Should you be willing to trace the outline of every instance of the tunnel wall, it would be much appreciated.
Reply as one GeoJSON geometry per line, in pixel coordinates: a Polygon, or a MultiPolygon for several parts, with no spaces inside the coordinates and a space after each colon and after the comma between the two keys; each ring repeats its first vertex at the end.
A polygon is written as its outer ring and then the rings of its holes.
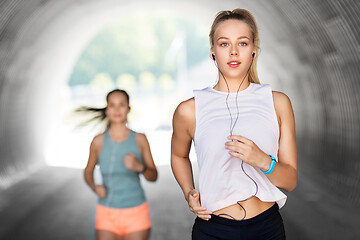
{"type": "Polygon", "coordinates": [[[33,13],[36,12],[37,5],[29,4],[29,1],[1,1],[0,8],[0,103],[0,152],[1,158],[0,162],[1,166],[0,171],[0,184],[1,188],[5,188],[10,185],[16,180],[25,176],[41,164],[41,159],[36,150],[34,151],[37,147],[33,140],[32,132],[28,130],[32,127],[32,114],[28,112],[28,103],[31,104],[31,90],[28,85],[32,83],[23,81],[19,72],[23,69],[13,69],[12,64],[16,59],[16,49],[13,49],[14,42],[19,36],[19,30],[33,13]]]}
{"type": "MultiPolygon", "coordinates": [[[[261,38],[262,50],[259,61],[259,69],[263,68],[265,73],[273,74],[275,88],[288,94],[292,101],[296,118],[300,176],[307,178],[328,191],[343,195],[354,204],[360,204],[359,188],[360,184],[359,141],[359,93],[360,88],[359,33],[359,1],[329,1],[301,0],[295,1],[275,0],[273,1],[229,1],[225,4],[209,3],[203,0],[196,3],[182,1],[183,8],[188,8],[194,4],[198,10],[203,9],[205,18],[210,19],[220,10],[244,6],[254,13],[260,24],[260,31],[265,37],[261,38]]],[[[121,1],[87,1],[80,4],[73,1],[15,0],[5,0],[0,2],[0,161],[0,187],[4,188],[31,171],[44,164],[42,152],[44,141],[43,125],[53,117],[46,114],[46,108],[59,106],[59,94],[56,89],[58,82],[67,78],[71,71],[70,67],[76,60],[86,39],[80,35],[92,36],[102,24],[94,25],[92,32],[80,16],[89,18],[94,10],[109,9],[115,4],[118,8],[127,8],[129,4],[121,1]],[[76,52],[70,51],[69,44],[76,52]]],[[[106,13],[91,23],[103,21],[106,13]]],[[[165,2],[158,1],[159,5],[167,6],[165,2]]],[[[136,0],[134,5],[143,3],[136,0]]]]}
{"type": "Polygon", "coordinates": [[[306,46],[300,49],[305,52],[299,53],[303,61],[308,62],[312,69],[312,75],[308,83],[312,86],[314,96],[312,96],[313,101],[304,107],[311,109],[315,105],[321,106],[315,114],[321,119],[321,126],[307,120],[309,112],[304,110],[299,117],[306,125],[299,132],[299,151],[301,172],[324,188],[338,196],[345,196],[358,205],[360,201],[359,189],[360,177],[359,172],[360,168],[359,157],[359,138],[360,134],[359,123],[359,97],[358,90],[360,86],[360,81],[359,58],[360,45],[359,40],[359,26],[360,22],[358,1],[292,1],[292,5],[286,5],[284,1],[277,1],[276,4],[285,17],[297,30],[299,44],[306,46]]]}

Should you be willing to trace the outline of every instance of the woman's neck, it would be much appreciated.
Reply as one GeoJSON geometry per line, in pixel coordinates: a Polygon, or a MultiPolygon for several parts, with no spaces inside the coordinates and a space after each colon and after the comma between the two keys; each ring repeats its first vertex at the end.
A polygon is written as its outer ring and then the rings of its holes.
{"type": "Polygon", "coordinates": [[[220,78],[216,85],[215,84],[214,89],[219,91],[226,92],[230,91],[231,92],[235,92],[245,90],[248,86],[249,88],[250,83],[246,77],[243,81],[244,82],[237,80],[227,80],[227,85],[226,83],[224,79],[225,78],[220,78]],[[240,90],[239,87],[239,85],[240,86],[240,90]],[[240,85],[241,84],[241,87],[240,85]]]}
{"type": "Polygon", "coordinates": [[[129,135],[130,128],[127,128],[126,124],[120,123],[112,123],[109,128],[109,134],[114,141],[121,142],[125,140],[129,135]]]}
{"type": "Polygon", "coordinates": [[[110,132],[118,135],[119,134],[123,133],[127,133],[129,129],[127,128],[126,123],[111,123],[109,129],[110,132]]]}

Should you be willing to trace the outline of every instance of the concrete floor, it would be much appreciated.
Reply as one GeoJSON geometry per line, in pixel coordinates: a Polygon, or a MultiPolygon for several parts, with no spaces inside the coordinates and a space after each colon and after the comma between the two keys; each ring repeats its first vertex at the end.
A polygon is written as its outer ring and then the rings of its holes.
{"type": "MultiPolygon", "coordinates": [[[[95,199],[94,195],[85,184],[82,177],[82,170],[76,169],[49,167],[44,167],[25,180],[0,193],[0,239],[8,240],[35,239],[39,240],[46,239],[94,239],[93,222],[95,199]]],[[[313,186],[307,185],[305,177],[300,176],[299,185],[295,191],[289,194],[288,202],[281,211],[284,219],[287,236],[289,240],[320,239],[360,239],[359,219],[359,210],[336,202],[336,198],[325,196],[313,186]]],[[[144,182],[144,186],[151,210],[153,225],[151,235],[151,240],[182,240],[191,239],[191,229],[195,217],[188,209],[180,189],[174,179],[169,166],[161,166],[159,170],[159,180],[155,183],[144,182]]]]}

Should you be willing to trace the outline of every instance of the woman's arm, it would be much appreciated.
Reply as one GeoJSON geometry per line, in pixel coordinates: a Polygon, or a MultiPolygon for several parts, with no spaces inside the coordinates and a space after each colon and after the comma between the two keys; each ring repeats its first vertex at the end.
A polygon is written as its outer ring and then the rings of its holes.
{"type": "Polygon", "coordinates": [[[193,178],[191,162],[190,161],[189,156],[191,145],[192,138],[190,133],[190,129],[191,125],[195,124],[195,116],[190,115],[195,115],[194,110],[194,99],[190,99],[181,103],[180,103],[174,113],[173,120],[173,131],[171,143],[171,165],[173,173],[184,194],[185,199],[188,201],[188,196],[189,192],[195,189],[193,178]]]}
{"type": "Polygon", "coordinates": [[[102,134],[96,136],[91,143],[89,157],[87,165],[84,170],[84,177],[86,182],[93,191],[101,198],[105,197],[106,193],[104,186],[100,185],[95,185],[93,176],[95,165],[97,164],[97,160],[100,152],[102,148],[103,140],[103,135],[102,134]]]}
{"type": "Polygon", "coordinates": [[[171,165],[174,176],[181,188],[191,211],[193,212],[199,217],[205,220],[210,219],[211,212],[206,210],[206,208],[201,206],[199,192],[195,189],[191,163],[189,157],[190,150],[195,128],[195,104],[193,98],[179,104],[179,105],[175,111],[173,118],[173,131],[171,145],[171,165]]]}
{"type": "Polygon", "coordinates": [[[157,170],[155,165],[153,159],[148,141],[145,135],[145,134],[136,133],[136,140],[138,144],[144,163],[142,170],[146,170],[142,172],[143,176],[149,181],[156,181],[157,179],[157,170]]]}
{"type": "MultiPolygon", "coordinates": [[[[297,153],[294,116],[290,100],[286,95],[280,92],[273,92],[274,104],[278,119],[280,132],[278,160],[272,173],[266,175],[274,185],[289,192],[295,189],[297,182],[297,153]]],[[[230,150],[229,154],[242,160],[247,163],[264,171],[267,171],[270,167],[271,157],[258,148],[256,144],[250,140],[244,137],[235,135],[229,137],[230,140],[237,140],[235,141],[230,141],[225,143],[226,149],[230,150]]]]}
{"type": "MultiPolygon", "coordinates": [[[[296,142],[295,125],[295,121],[292,107],[291,102],[287,95],[283,93],[273,91],[273,98],[276,112],[278,116],[280,128],[279,150],[278,155],[278,162],[275,167],[273,172],[267,175],[270,181],[276,186],[285,190],[289,192],[295,189],[297,182],[297,149],[296,142]]],[[[269,167],[270,165],[270,161],[268,161],[269,167]]],[[[265,171],[269,168],[264,168],[265,171]]]]}

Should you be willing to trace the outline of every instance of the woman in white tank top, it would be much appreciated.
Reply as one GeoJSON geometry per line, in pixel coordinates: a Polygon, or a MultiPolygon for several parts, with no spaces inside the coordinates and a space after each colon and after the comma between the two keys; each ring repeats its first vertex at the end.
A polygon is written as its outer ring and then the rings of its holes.
{"type": "Polygon", "coordinates": [[[194,97],[179,104],[174,114],[171,159],[171,164],[174,175],[180,186],[191,211],[197,215],[192,233],[193,239],[199,240],[216,239],[286,239],[281,216],[278,210],[286,203],[286,196],[280,189],[290,192],[297,186],[297,155],[294,116],[290,100],[284,93],[273,91],[268,84],[260,84],[257,76],[256,67],[259,45],[258,32],[254,17],[245,9],[234,9],[236,10],[219,12],[214,21],[210,33],[211,57],[219,71],[219,80],[214,87],[194,91],[194,97]],[[199,181],[199,191],[195,189],[189,155],[192,140],[194,143],[200,172],[199,181]]]}

